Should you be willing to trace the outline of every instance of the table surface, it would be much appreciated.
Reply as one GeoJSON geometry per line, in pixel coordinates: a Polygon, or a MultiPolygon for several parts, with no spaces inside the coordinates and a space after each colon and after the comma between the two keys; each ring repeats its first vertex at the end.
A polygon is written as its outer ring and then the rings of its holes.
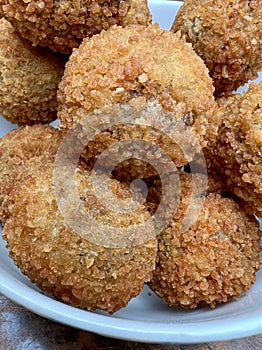
{"type": "Polygon", "coordinates": [[[104,337],[59,324],[36,315],[0,295],[0,350],[57,350],[61,349],[66,350],[111,350],[115,349],[124,350],[210,350],[224,350],[233,349],[237,350],[256,349],[262,349],[262,334],[252,337],[227,342],[192,345],[158,345],[137,343],[113,339],[104,337]]]}

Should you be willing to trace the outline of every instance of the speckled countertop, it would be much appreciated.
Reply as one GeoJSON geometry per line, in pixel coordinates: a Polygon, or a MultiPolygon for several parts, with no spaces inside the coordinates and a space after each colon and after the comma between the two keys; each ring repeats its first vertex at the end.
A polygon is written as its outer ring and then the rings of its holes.
{"type": "Polygon", "coordinates": [[[230,349],[235,350],[258,349],[262,349],[262,334],[257,336],[247,338],[228,342],[193,345],[156,345],[137,343],[118,340],[104,337],[61,325],[38,316],[17,305],[0,294],[0,350],[57,350],[61,349],[66,350],[111,350],[115,349],[124,350],[195,350],[226,350],[230,349]]]}

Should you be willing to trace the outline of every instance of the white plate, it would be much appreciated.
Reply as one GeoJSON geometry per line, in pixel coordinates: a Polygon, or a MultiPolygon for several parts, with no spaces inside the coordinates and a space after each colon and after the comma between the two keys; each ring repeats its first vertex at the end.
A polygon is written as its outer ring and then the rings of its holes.
{"type": "MultiPolygon", "coordinates": [[[[24,276],[19,271],[8,256],[4,241],[0,239],[0,292],[17,303],[39,315],[67,325],[106,336],[122,339],[153,343],[195,343],[227,340],[262,333],[262,271],[258,273],[256,282],[249,292],[240,299],[218,307],[214,310],[207,309],[191,310],[185,310],[170,308],[146,288],[139,296],[131,301],[128,306],[111,316],[102,312],[89,312],[74,308],[52,299],[41,292],[24,276]]],[[[153,1],[149,1],[151,10],[154,16],[154,20],[160,23],[163,28],[169,29],[179,5],[176,1],[153,1]]],[[[14,127],[0,117],[0,137],[14,127]]]]}

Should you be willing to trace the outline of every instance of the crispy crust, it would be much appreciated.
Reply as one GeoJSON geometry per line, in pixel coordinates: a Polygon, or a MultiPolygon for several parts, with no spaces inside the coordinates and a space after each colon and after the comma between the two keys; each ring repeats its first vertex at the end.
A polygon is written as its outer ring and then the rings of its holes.
{"type": "Polygon", "coordinates": [[[130,1],[126,1],[129,6],[128,10],[126,14],[122,19],[120,23],[120,25],[125,27],[126,26],[131,24],[150,25],[152,21],[152,16],[149,10],[148,4],[148,0],[128,0],[130,1]]]}
{"type": "Polygon", "coordinates": [[[206,305],[213,307],[220,303],[239,297],[248,290],[255,281],[255,273],[259,270],[260,260],[260,232],[258,223],[254,217],[246,215],[232,199],[222,197],[218,194],[210,194],[205,198],[201,212],[194,224],[186,231],[181,230],[181,220],[185,213],[185,203],[190,195],[190,175],[185,175],[183,187],[181,209],[168,227],[159,237],[159,245],[157,259],[157,265],[152,279],[149,284],[152,289],[170,305],[188,308],[194,308],[201,305],[206,305]]]}
{"type": "Polygon", "coordinates": [[[220,159],[212,153],[212,148],[204,148],[203,153],[205,161],[203,165],[203,160],[197,157],[185,167],[185,171],[189,173],[194,173],[195,175],[200,177],[199,180],[201,184],[202,179],[207,176],[207,194],[211,193],[215,193],[220,195],[225,198],[231,198],[238,203],[239,207],[244,210],[246,214],[253,215],[255,214],[254,206],[253,205],[237,195],[234,191],[234,187],[225,174],[224,171],[226,168],[220,159]]]}
{"type": "Polygon", "coordinates": [[[65,72],[59,88],[58,96],[59,102],[59,116],[62,120],[61,127],[69,129],[90,112],[95,109],[121,102],[129,101],[135,95],[144,96],[147,100],[159,94],[158,99],[164,108],[171,111],[176,107],[177,102],[181,102],[179,106],[184,113],[192,111],[197,114],[195,126],[200,135],[204,134],[208,119],[203,114],[213,106],[213,86],[203,62],[193,52],[191,46],[180,39],[179,35],[175,35],[167,31],[160,29],[158,25],[152,25],[147,27],[134,25],[124,28],[115,26],[89,39],[85,39],[79,48],[74,51],[67,63],[65,72]],[[201,122],[203,126],[203,131],[200,127],[201,122]]]}
{"type": "Polygon", "coordinates": [[[201,150],[199,135],[195,133],[193,127],[185,124],[184,120],[182,119],[184,115],[179,106],[175,112],[166,111],[156,98],[146,101],[145,97],[137,97],[126,103],[117,104],[103,108],[95,110],[79,121],[76,127],[72,128],[68,134],[74,134],[75,136],[68,147],[72,153],[72,158],[78,153],[81,166],[83,166],[90,170],[96,165],[105,172],[113,170],[123,181],[133,178],[133,179],[153,176],[159,173],[167,173],[189,162],[197,152],[201,150]],[[89,130],[93,130],[97,131],[94,137],[90,137],[89,130]],[[105,127],[101,129],[101,124],[105,120],[105,127]],[[79,143],[81,151],[79,153],[79,147],[74,146],[79,143]],[[107,123],[113,126],[107,126],[107,123]]]}
{"type": "Polygon", "coordinates": [[[262,97],[262,82],[255,84],[251,84],[248,90],[241,94],[234,95],[226,99],[219,100],[220,105],[218,112],[222,122],[221,126],[219,130],[217,142],[209,150],[209,156],[212,160],[212,167],[217,169],[225,180],[229,189],[236,195],[246,201],[253,209],[258,216],[262,216],[262,182],[261,178],[262,170],[261,154],[262,150],[262,135],[261,131],[262,123],[262,107],[261,103],[262,97]]]}
{"type": "Polygon", "coordinates": [[[185,37],[188,42],[191,42],[195,50],[205,62],[214,81],[215,91],[216,96],[233,91],[251,79],[255,79],[258,73],[262,68],[262,0],[256,0],[247,1],[237,0],[217,0],[219,1],[205,0],[201,1],[195,0],[186,0],[182,6],[175,19],[171,30],[175,31],[180,31],[185,37]]]}
{"type": "MultiPolygon", "coordinates": [[[[56,129],[48,125],[35,125],[33,126],[24,126],[11,131],[0,140],[0,206],[2,202],[5,194],[6,188],[17,172],[19,172],[22,165],[28,160],[35,156],[46,155],[44,154],[52,155],[56,154],[62,138],[61,133],[56,129]]],[[[3,221],[2,215],[0,210],[0,217],[3,221]]]]}
{"type": "Polygon", "coordinates": [[[23,41],[15,32],[11,25],[3,17],[0,21],[0,45],[1,49],[0,54],[0,113],[8,120],[13,123],[20,125],[42,123],[47,123],[51,122],[57,118],[57,103],[56,92],[64,70],[65,58],[56,55],[47,49],[32,47],[30,43],[23,41]]]}
{"type": "Polygon", "coordinates": [[[127,0],[121,1],[117,0],[109,1],[93,1],[89,0],[73,1],[72,0],[54,1],[49,0],[24,2],[22,1],[16,2],[9,0],[1,0],[0,5],[5,16],[20,33],[22,37],[30,41],[35,45],[47,46],[55,51],[59,51],[63,53],[70,53],[72,49],[79,46],[83,38],[91,36],[98,33],[102,30],[106,30],[111,26],[116,24],[120,25],[139,24],[145,25],[151,23],[151,15],[148,8],[147,0],[127,0]]]}
{"type": "MultiPolygon", "coordinates": [[[[104,110],[114,108],[119,103],[126,104],[128,112],[132,109],[140,111],[145,109],[154,116],[157,112],[163,118],[162,125],[170,123],[169,130],[180,123],[184,129],[192,131],[193,137],[185,136],[184,142],[175,138],[172,142],[159,133],[159,135],[154,134],[150,126],[140,125],[140,131],[127,127],[120,130],[109,129],[97,136],[92,152],[111,145],[128,136],[154,142],[162,141],[159,146],[169,150],[170,156],[177,166],[182,166],[190,160],[181,157],[181,143],[191,144],[196,151],[216,134],[217,120],[213,117],[212,108],[214,108],[213,87],[206,68],[201,60],[193,51],[190,45],[185,43],[179,36],[170,32],[160,29],[158,25],[147,26],[134,26],[124,28],[115,26],[89,39],[85,39],[79,48],[74,50],[67,64],[63,78],[59,86],[58,97],[59,105],[58,116],[61,121],[60,127],[67,131],[89,118],[89,114],[100,113],[97,117],[98,125],[104,116],[104,110]]],[[[139,112],[135,117],[130,114],[131,121],[139,119],[139,112]]]]}
{"type": "MultiPolygon", "coordinates": [[[[9,190],[9,197],[5,199],[3,205],[7,218],[3,231],[3,238],[7,241],[10,254],[17,266],[35,283],[44,291],[59,300],[77,307],[92,310],[97,308],[111,313],[124,306],[143,289],[144,282],[149,280],[155,265],[156,246],[156,239],[149,240],[142,245],[119,248],[106,248],[90,242],[73,231],[67,225],[57,206],[57,200],[54,193],[53,160],[41,157],[35,157],[25,165],[9,190]]],[[[91,198],[88,173],[78,171],[76,176],[79,192],[79,198],[91,198]]],[[[96,203],[86,199],[86,203],[90,204],[98,218],[106,214],[104,208],[98,208],[95,212],[96,203]]],[[[126,189],[115,182],[117,195],[126,197],[126,189]]],[[[108,217],[110,223],[112,218],[108,217]]]]}

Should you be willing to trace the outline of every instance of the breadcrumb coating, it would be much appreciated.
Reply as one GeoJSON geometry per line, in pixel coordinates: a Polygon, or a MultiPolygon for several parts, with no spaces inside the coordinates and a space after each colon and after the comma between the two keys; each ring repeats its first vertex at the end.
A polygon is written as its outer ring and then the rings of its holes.
{"type": "Polygon", "coordinates": [[[240,94],[233,95],[227,99],[224,98],[219,100],[219,105],[218,113],[222,122],[218,134],[217,142],[209,149],[210,157],[212,160],[212,167],[218,169],[224,179],[228,187],[233,193],[247,202],[258,216],[262,216],[262,163],[261,159],[262,145],[262,82],[250,85],[247,91],[240,94]]]}
{"type": "Polygon", "coordinates": [[[219,0],[215,1],[209,0],[186,0],[181,7],[175,19],[171,29],[173,31],[180,31],[185,37],[188,42],[192,43],[193,47],[196,52],[205,62],[209,70],[214,82],[216,96],[230,93],[248,81],[257,77],[257,73],[262,69],[262,0],[256,0],[247,1],[237,0],[219,0]]]}
{"type": "Polygon", "coordinates": [[[212,193],[216,193],[221,195],[229,193],[229,190],[224,181],[222,181],[220,174],[216,169],[212,167],[212,158],[209,153],[207,148],[203,149],[204,162],[198,155],[189,163],[183,167],[183,172],[193,175],[198,178],[198,182],[201,183],[206,179],[207,183],[206,194],[212,193]]]}
{"type": "MultiPolygon", "coordinates": [[[[3,238],[7,241],[10,254],[16,264],[21,270],[25,274],[45,292],[59,300],[74,306],[90,310],[99,309],[112,313],[125,306],[131,298],[139,294],[142,290],[145,282],[151,278],[155,263],[157,246],[155,238],[147,241],[142,245],[134,246],[130,245],[122,248],[107,248],[93,243],[79,235],[68,226],[58,208],[57,199],[54,192],[54,162],[51,157],[35,157],[27,162],[9,189],[9,196],[5,198],[3,205],[6,219],[3,231],[3,238]]],[[[101,218],[111,224],[119,224],[117,217],[113,219],[110,215],[107,220],[107,212],[103,206],[97,207],[97,202],[92,199],[92,191],[90,187],[90,176],[87,172],[77,171],[76,180],[79,192],[79,197],[96,216],[101,218]]],[[[114,193],[120,197],[129,197],[128,193],[124,186],[113,180],[114,193]]],[[[141,209],[141,220],[148,217],[148,212],[141,209]]],[[[126,225],[132,224],[128,220],[119,223],[126,225]]],[[[87,238],[90,231],[87,229],[87,238]]],[[[139,219],[135,218],[135,223],[139,219]]]]}
{"type": "Polygon", "coordinates": [[[0,45],[1,49],[0,54],[0,112],[6,119],[15,124],[22,125],[30,125],[38,123],[49,123],[57,118],[57,100],[56,96],[58,85],[61,79],[64,70],[65,58],[54,54],[48,49],[32,47],[31,44],[20,38],[9,22],[8,23],[3,17],[0,21],[0,45]]]}
{"type": "Polygon", "coordinates": [[[149,9],[147,0],[128,0],[130,1],[126,1],[129,6],[128,10],[126,14],[121,20],[119,24],[120,25],[124,27],[133,24],[146,25],[150,25],[152,22],[152,16],[149,9]]]}
{"type": "MultiPolygon", "coordinates": [[[[45,155],[46,154],[55,155],[62,139],[61,133],[56,129],[49,125],[41,125],[23,126],[17,129],[11,131],[0,139],[0,207],[3,199],[5,189],[16,173],[20,171],[21,166],[28,160],[35,156],[45,155]]],[[[1,210],[0,212],[0,220],[1,218],[1,210]]]]}
{"type": "Polygon", "coordinates": [[[234,192],[234,185],[232,188],[230,180],[227,185],[227,180],[225,175],[223,171],[223,166],[213,154],[210,148],[204,148],[203,152],[205,159],[205,167],[203,167],[203,163],[201,159],[201,165],[198,158],[196,158],[185,167],[185,171],[188,173],[192,173],[199,178],[199,183],[201,184],[204,178],[207,178],[207,187],[206,194],[213,193],[219,194],[224,198],[229,198],[233,199],[246,214],[253,216],[255,213],[254,207],[244,199],[237,196],[234,192]]]}
{"type": "Polygon", "coordinates": [[[26,1],[0,0],[0,111],[7,120],[22,126],[0,139],[0,219],[4,226],[2,234],[12,259],[21,271],[44,292],[60,301],[79,308],[113,313],[125,306],[142,291],[145,283],[169,305],[190,308],[206,305],[212,308],[236,298],[247,292],[255,281],[260,265],[260,229],[254,213],[262,217],[261,182],[262,112],[261,101],[262,83],[251,84],[247,92],[231,96],[232,91],[257,75],[262,66],[262,1],[220,0],[186,1],[179,12],[170,31],[163,30],[157,25],[152,25],[147,0],[81,1],[26,1]],[[58,117],[61,121],[60,131],[47,124],[58,117]],[[137,238],[136,228],[153,218],[153,226],[142,225],[137,238]],[[66,56],[52,52],[48,49],[65,53],[72,53],[65,67],[66,56]],[[126,237],[122,229],[130,228],[132,234],[126,237]],[[100,175],[100,182],[95,184],[94,174],[100,175]],[[84,138],[90,129],[93,139],[84,138]],[[110,184],[108,190],[105,185],[109,178],[110,184]],[[126,145],[131,140],[131,151],[126,145]],[[88,221],[89,215],[96,220],[88,221]]]}
{"type": "Polygon", "coordinates": [[[218,304],[229,301],[233,298],[237,298],[247,291],[255,281],[255,274],[258,270],[260,265],[260,232],[258,223],[253,216],[247,216],[234,200],[229,198],[223,198],[218,194],[208,194],[204,200],[202,209],[195,223],[187,230],[181,230],[181,222],[185,214],[186,203],[190,203],[192,189],[190,185],[191,179],[190,174],[185,174],[182,185],[181,206],[168,228],[161,233],[158,238],[158,250],[156,268],[149,284],[153,291],[162,298],[170,305],[186,308],[195,308],[202,305],[207,305],[213,308],[218,304]]]}
{"type": "Polygon", "coordinates": [[[65,71],[58,91],[59,109],[58,115],[62,122],[61,127],[68,130],[89,113],[95,109],[121,102],[126,102],[135,96],[143,96],[148,100],[157,95],[159,101],[164,108],[170,111],[177,111],[178,107],[185,112],[192,112],[196,114],[194,126],[201,136],[206,132],[208,118],[204,115],[213,105],[213,87],[206,68],[201,60],[193,51],[190,45],[181,40],[179,36],[162,29],[157,24],[146,27],[135,25],[123,28],[115,26],[94,36],[90,39],[85,39],[79,48],[74,51],[66,65],[65,71]]]}
{"type": "Polygon", "coordinates": [[[0,7],[4,15],[12,24],[22,37],[30,41],[35,45],[46,46],[55,51],[59,51],[63,53],[71,53],[72,49],[79,46],[83,38],[91,36],[109,28],[113,25],[118,25],[125,26],[131,24],[137,24],[146,25],[151,23],[152,17],[149,11],[147,0],[114,0],[108,1],[102,0],[98,1],[84,0],[79,1],[73,0],[61,0],[57,1],[45,0],[39,1],[37,0],[16,2],[11,0],[0,0],[0,7]]]}
{"type": "Polygon", "coordinates": [[[64,153],[68,153],[67,148],[72,155],[72,159],[78,154],[80,164],[90,170],[95,166],[106,172],[116,172],[119,179],[133,179],[153,176],[162,173],[167,173],[175,171],[176,167],[180,167],[189,162],[197,152],[201,152],[200,141],[192,126],[185,124],[184,120],[180,120],[178,112],[183,119],[183,114],[178,105],[176,113],[165,110],[156,98],[146,101],[145,97],[137,97],[126,103],[122,103],[95,110],[82,119],[67,135],[76,135],[72,137],[66,138],[64,153]]]}
{"type": "MultiPolygon", "coordinates": [[[[94,36],[90,39],[85,39],[79,48],[74,50],[67,64],[58,92],[58,117],[61,121],[60,128],[67,131],[88,119],[90,114],[98,113],[97,124],[103,123],[106,109],[115,108],[120,104],[129,111],[130,122],[139,121],[139,129],[133,126],[113,127],[98,135],[93,143],[88,146],[88,154],[92,154],[89,147],[95,155],[117,142],[127,138],[141,139],[150,142],[156,142],[159,146],[169,150],[169,155],[177,166],[182,166],[191,160],[181,156],[181,148],[184,144],[191,145],[195,153],[210,139],[215,138],[218,122],[211,111],[214,107],[213,88],[212,83],[205,66],[202,61],[193,51],[191,46],[183,41],[179,35],[160,29],[158,25],[144,26],[133,25],[124,28],[115,26],[94,36]],[[160,132],[153,132],[151,125],[141,125],[142,121],[137,110],[142,112],[146,110],[152,125],[156,119],[162,118],[161,126],[167,130],[179,128],[193,132],[190,138],[186,132],[182,141],[183,131],[179,133],[180,139],[173,138],[169,140],[160,132]]],[[[123,119],[128,120],[125,114],[123,119]]]]}

